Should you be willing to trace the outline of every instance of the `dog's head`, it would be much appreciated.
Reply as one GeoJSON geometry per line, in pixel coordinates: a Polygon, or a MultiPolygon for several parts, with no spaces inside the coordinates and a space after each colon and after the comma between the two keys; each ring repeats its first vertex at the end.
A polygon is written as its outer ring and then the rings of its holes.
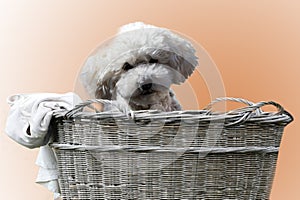
{"type": "Polygon", "coordinates": [[[141,109],[148,109],[143,105],[153,104],[166,98],[170,93],[169,89],[172,84],[178,84],[182,83],[191,75],[198,63],[195,54],[195,50],[189,41],[166,29],[140,23],[132,23],[134,24],[125,25],[116,36],[96,51],[93,55],[89,57],[84,66],[81,73],[81,80],[91,97],[106,99],[118,100],[118,98],[122,98],[129,103],[141,106],[141,109]]]}

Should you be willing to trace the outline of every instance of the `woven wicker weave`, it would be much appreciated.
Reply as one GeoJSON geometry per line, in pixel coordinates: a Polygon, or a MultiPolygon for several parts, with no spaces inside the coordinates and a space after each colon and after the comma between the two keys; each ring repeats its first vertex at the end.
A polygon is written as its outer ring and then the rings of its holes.
{"type": "Polygon", "coordinates": [[[228,99],[247,103],[248,107],[224,113],[212,113],[208,110],[192,111],[180,111],[163,113],[155,111],[134,111],[134,119],[129,118],[121,113],[111,112],[90,113],[82,112],[82,108],[94,102],[105,102],[100,100],[89,101],[80,105],[66,115],[65,119],[57,121],[57,141],[51,145],[55,150],[57,156],[59,168],[59,183],[63,199],[156,199],[208,199],[212,200],[237,199],[268,199],[274,175],[280,142],[284,127],[292,120],[292,116],[285,111],[279,104],[272,102],[262,102],[254,104],[240,99],[228,99]],[[263,112],[259,108],[269,104],[274,105],[279,109],[277,113],[263,112]]]}

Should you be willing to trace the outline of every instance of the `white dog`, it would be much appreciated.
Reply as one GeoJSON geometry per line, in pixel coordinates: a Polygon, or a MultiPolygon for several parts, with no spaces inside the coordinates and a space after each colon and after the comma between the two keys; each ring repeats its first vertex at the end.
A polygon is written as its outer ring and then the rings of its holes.
{"type": "Polygon", "coordinates": [[[82,70],[80,78],[85,88],[91,97],[112,100],[117,103],[119,109],[128,114],[131,110],[153,110],[168,111],[181,110],[181,107],[170,87],[173,84],[179,84],[184,82],[193,72],[198,63],[194,48],[190,42],[169,30],[138,22],[126,25],[122,27],[116,36],[98,48],[93,55],[88,58],[82,70]]]}

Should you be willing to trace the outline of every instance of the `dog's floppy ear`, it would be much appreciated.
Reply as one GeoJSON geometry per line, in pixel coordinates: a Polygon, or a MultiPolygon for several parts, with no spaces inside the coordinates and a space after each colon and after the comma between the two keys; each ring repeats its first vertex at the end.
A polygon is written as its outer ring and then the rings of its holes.
{"type": "Polygon", "coordinates": [[[119,80],[120,76],[117,74],[113,74],[115,75],[112,75],[108,78],[99,82],[98,81],[97,88],[95,91],[95,97],[99,99],[106,99],[110,100],[115,97],[116,89],[115,89],[117,81],[119,80]]]}
{"type": "Polygon", "coordinates": [[[95,92],[95,97],[98,99],[109,99],[109,101],[112,97],[112,95],[109,88],[105,85],[101,85],[101,87],[99,84],[99,88],[98,86],[95,92]]]}
{"type": "Polygon", "coordinates": [[[87,92],[89,96],[89,98],[111,99],[113,90],[115,86],[116,78],[118,78],[111,75],[111,79],[108,73],[106,78],[105,79],[100,75],[103,74],[103,70],[104,70],[107,62],[106,61],[103,57],[102,52],[96,51],[98,52],[94,55],[90,56],[86,61],[80,73],[80,82],[87,92]]]}
{"type": "Polygon", "coordinates": [[[196,51],[191,42],[187,39],[182,36],[179,35],[167,30],[168,31],[165,31],[170,33],[165,35],[165,42],[169,43],[171,47],[169,50],[170,52],[169,62],[168,65],[178,71],[182,77],[179,80],[183,82],[191,75],[197,66],[198,64],[198,58],[196,55],[196,51]],[[184,78],[184,80],[180,80],[184,78]]]}
{"type": "Polygon", "coordinates": [[[175,53],[172,53],[170,57],[170,59],[168,65],[177,71],[178,73],[176,76],[176,80],[179,81],[174,83],[179,84],[183,82],[192,74],[198,64],[197,59],[195,56],[194,60],[187,60],[186,58],[175,53]]]}
{"type": "Polygon", "coordinates": [[[175,77],[174,78],[173,83],[178,84],[183,83],[193,72],[198,64],[198,59],[195,55],[195,53],[193,47],[190,47],[185,53],[185,55],[180,55],[174,51],[167,50],[161,49],[155,49],[151,54],[152,57],[158,60],[162,64],[164,64],[170,67],[175,70],[176,73],[174,73],[175,77]]]}

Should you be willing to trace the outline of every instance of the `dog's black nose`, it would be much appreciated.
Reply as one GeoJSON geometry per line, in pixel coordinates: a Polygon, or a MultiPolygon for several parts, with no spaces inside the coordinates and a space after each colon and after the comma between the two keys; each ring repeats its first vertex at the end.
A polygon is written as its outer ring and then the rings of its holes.
{"type": "Polygon", "coordinates": [[[144,91],[146,91],[151,89],[153,85],[151,84],[153,83],[148,83],[143,85],[142,84],[141,89],[144,91]]]}

